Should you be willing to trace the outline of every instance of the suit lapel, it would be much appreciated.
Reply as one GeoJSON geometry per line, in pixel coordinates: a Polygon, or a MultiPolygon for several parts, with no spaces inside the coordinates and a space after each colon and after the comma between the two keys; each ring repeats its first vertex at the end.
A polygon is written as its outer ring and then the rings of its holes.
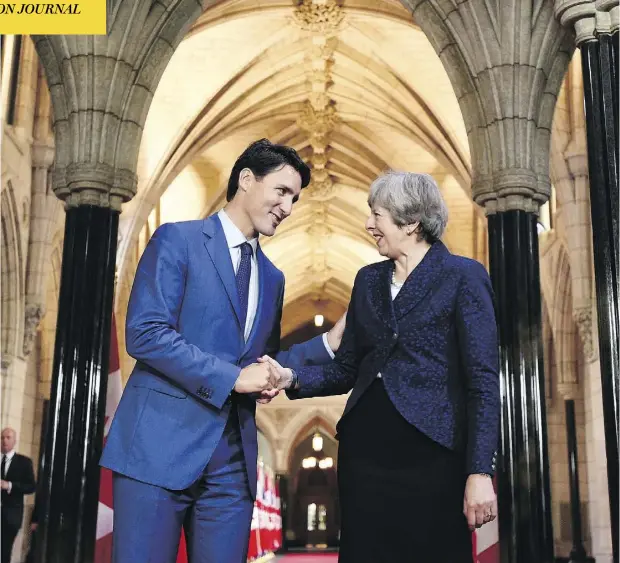
{"type": "Polygon", "coordinates": [[[373,268],[369,270],[367,278],[370,299],[377,312],[379,317],[392,331],[396,331],[396,322],[391,294],[390,286],[392,270],[392,262],[389,260],[377,264],[377,268],[373,268]]]}
{"type": "Polygon", "coordinates": [[[230,258],[230,254],[224,233],[217,215],[213,215],[204,220],[203,225],[203,232],[205,235],[205,247],[223,285],[234,311],[238,325],[243,332],[240,322],[240,305],[237,290],[233,266],[230,258]]]}
{"type": "Polygon", "coordinates": [[[450,253],[441,241],[438,241],[433,244],[417,267],[413,270],[403,285],[393,303],[396,319],[399,320],[409,313],[412,309],[416,307],[421,301],[438,282],[446,259],[450,253]]]}

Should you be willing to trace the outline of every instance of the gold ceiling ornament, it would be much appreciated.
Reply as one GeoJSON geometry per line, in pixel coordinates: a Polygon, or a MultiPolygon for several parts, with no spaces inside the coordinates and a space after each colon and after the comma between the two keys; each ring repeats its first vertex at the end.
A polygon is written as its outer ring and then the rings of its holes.
{"type": "MultiPolygon", "coordinates": [[[[304,71],[308,88],[307,98],[297,121],[297,126],[308,134],[308,141],[313,153],[309,159],[312,170],[312,179],[307,191],[312,205],[312,222],[307,232],[312,242],[312,263],[309,273],[314,276],[315,284],[322,284],[329,274],[324,247],[327,243],[323,240],[331,234],[331,230],[328,226],[325,202],[334,196],[334,182],[328,171],[330,137],[338,122],[335,100],[329,95],[329,90],[333,83],[334,54],[338,45],[338,34],[344,20],[344,10],[336,0],[300,0],[294,9],[294,19],[301,29],[309,44],[305,54],[304,71]]],[[[317,285],[316,291],[319,296],[323,288],[317,285]]]]}
{"type": "Polygon", "coordinates": [[[318,152],[313,155],[313,164],[316,170],[317,169],[323,169],[326,167],[327,163],[327,156],[324,151],[320,151],[322,152],[318,152]]]}
{"type": "Polygon", "coordinates": [[[334,127],[338,120],[335,107],[332,105],[326,105],[323,109],[317,110],[313,107],[311,103],[307,102],[304,106],[303,110],[297,121],[298,126],[309,134],[314,149],[314,141],[316,141],[317,149],[321,152],[321,146],[326,144],[321,142],[333,131],[334,127]]]}
{"type": "Polygon", "coordinates": [[[317,35],[312,35],[312,45],[309,52],[310,58],[317,61],[323,60],[324,61],[331,60],[336,49],[338,42],[337,38],[333,36],[317,35]]]}
{"type": "Polygon", "coordinates": [[[337,31],[341,24],[344,18],[344,10],[336,0],[301,0],[294,9],[294,20],[304,31],[308,31],[316,33],[333,33],[337,31]]]}
{"type": "Polygon", "coordinates": [[[311,106],[316,109],[320,110],[326,107],[332,103],[331,99],[327,93],[323,91],[314,91],[309,93],[308,100],[311,106]]]}
{"type": "Polygon", "coordinates": [[[328,211],[325,202],[315,201],[313,209],[313,222],[307,230],[308,235],[313,239],[319,240],[322,237],[329,236],[332,232],[327,223],[327,217],[328,211]]]}
{"type": "MultiPolygon", "coordinates": [[[[313,169],[309,192],[313,201],[322,202],[328,200],[333,196],[334,188],[334,184],[332,179],[327,170],[323,168],[313,169]]],[[[313,214],[313,221],[317,220],[313,214]]],[[[317,225],[316,221],[313,227],[317,225]]],[[[328,234],[331,232],[328,228],[328,234]]]]}
{"type": "Polygon", "coordinates": [[[332,83],[332,76],[331,69],[333,65],[333,58],[325,61],[319,60],[320,61],[311,60],[306,63],[306,76],[315,91],[326,91],[332,83]],[[320,66],[315,66],[315,62],[319,62],[320,66]],[[320,87],[316,89],[315,84],[320,87]]]}

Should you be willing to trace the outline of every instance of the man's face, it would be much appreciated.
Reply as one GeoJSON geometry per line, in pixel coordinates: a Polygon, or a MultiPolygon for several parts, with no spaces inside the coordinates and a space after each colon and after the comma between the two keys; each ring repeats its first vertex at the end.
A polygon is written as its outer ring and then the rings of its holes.
{"type": "Polygon", "coordinates": [[[240,189],[245,189],[247,196],[245,200],[245,209],[256,232],[266,236],[273,236],[279,224],[291,214],[293,205],[298,200],[301,189],[301,176],[291,165],[285,165],[279,169],[273,171],[259,180],[254,175],[250,170],[244,169],[240,175],[240,189]]]}
{"type": "Polygon", "coordinates": [[[15,446],[16,440],[16,433],[11,429],[4,429],[1,434],[1,452],[4,454],[9,452],[13,450],[15,446]]]}

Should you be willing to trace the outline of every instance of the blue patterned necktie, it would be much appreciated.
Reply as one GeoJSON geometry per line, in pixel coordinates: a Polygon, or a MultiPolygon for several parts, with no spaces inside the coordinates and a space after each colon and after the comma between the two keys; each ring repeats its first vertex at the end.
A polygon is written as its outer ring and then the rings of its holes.
{"type": "Polygon", "coordinates": [[[241,258],[236,275],[236,283],[240,305],[240,320],[242,331],[245,335],[245,327],[247,315],[249,292],[249,287],[251,272],[251,262],[253,251],[252,246],[246,242],[239,246],[241,253],[241,258]]]}

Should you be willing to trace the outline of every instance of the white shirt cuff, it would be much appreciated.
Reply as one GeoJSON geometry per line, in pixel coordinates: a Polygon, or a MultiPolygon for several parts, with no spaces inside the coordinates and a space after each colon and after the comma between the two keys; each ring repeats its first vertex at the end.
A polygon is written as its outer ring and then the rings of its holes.
{"type": "Polygon", "coordinates": [[[330,346],[328,341],[327,336],[328,333],[323,333],[322,337],[324,345],[326,349],[332,360],[335,358],[335,354],[332,350],[330,346]]]}
{"type": "Polygon", "coordinates": [[[12,490],[12,482],[8,482],[7,494],[10,494],[12,490]]]}

